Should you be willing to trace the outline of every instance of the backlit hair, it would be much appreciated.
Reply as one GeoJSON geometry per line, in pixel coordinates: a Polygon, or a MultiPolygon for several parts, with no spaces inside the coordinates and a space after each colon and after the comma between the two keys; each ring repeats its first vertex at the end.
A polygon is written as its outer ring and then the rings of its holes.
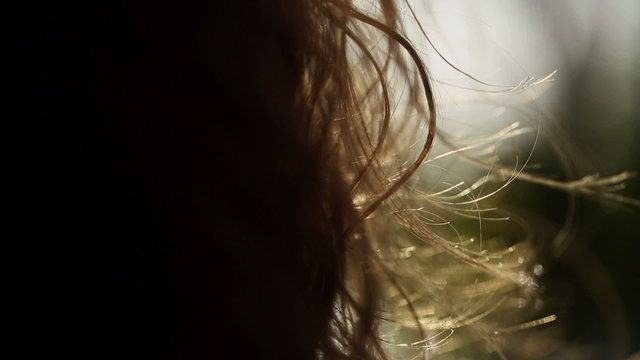
{"type": "MultiPolygon", "coordinates": [[[[300,90],[297,105],[304,123],[304,140],[322,160],[323,172],[331,185],[342,184],[342,190],[329,189],[323,194],[344,194],[350,201],[327,197],[341,203],[326,215],[332,217],[342,212],[338,239],[341,257],[334,309],[328,333],[320,348],[321,358],[413,358],[417,356],[472,356],[485,350],[506,359],[504,335],[554,321],[555,314],[536,314],[532,308],[537,296],[537,279],[545,270],[538,255],[546,251],[561,252],[566,243],[566,232],[561,231],[551,245],[537,241],[528,229],[527,220],[501,209],[493,197],[517,178],[579,194],[635,204],[638,202],[598,189],[621,183],[630,176],[627,172],[607,179],[585,178],[571,182],[551,180],[525,172],[530,153],[511,166],[493,162],[480,152],[527,133],[539,134],[539,129],[513,121],[496,133],[486,134],[477,141],[460,145],[437,130],[439,111],[435,98],[433,83],[423,58],[403,33],[398,3],[390,0],[383,0],[358,6],[350,1],[308,1],[307,35],[302,38],[300,90]],[[437,160],[455,155],[488,172],[485,176],[452,182],[453,176],[438,166],[437,160]],[[437,180],[415,180],[419,173],[440,173],[437,180]],[[436,138],[448,149],[432,154],[436,138]]],[[[499,93],[523,92],[551,80],[553,74],[538,80],[528,79],[499,93]]],[[[426,19],[417,19],[409,2],[402,3],[405,17],[413,17],[425,37],[426,19]]],[[[521,107],[522,116],[533,118],[540,115],[521,107]]]]}

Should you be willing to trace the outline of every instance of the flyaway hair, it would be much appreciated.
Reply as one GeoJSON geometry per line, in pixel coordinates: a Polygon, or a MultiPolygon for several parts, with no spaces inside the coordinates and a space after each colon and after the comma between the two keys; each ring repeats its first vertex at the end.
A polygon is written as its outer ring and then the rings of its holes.
{"type": "MultiPolygon", "coordinates": [[[[552,80],[553,73],[506,87],[488,83],[450,62],[428,35],[435,22],[417,15],[412,1],[288,0],[226,1],[165,1],[17,2],[10,10],[13,47],[8,87],[17,98],[10,103],[13,137],[8,206],[12,233],[19,289],[13,292],[16,308],[23,309],[20,354],[32,358],[360,360],[476,357],[477,353],[504,359],[510,350],[508,335],[554,322],[556,315],[535,308],[545,259],[559,256],[571,237],[570,222],[550,242],[538,239],[530,216],[501,206],[500,196],[517,179],[633,207],[639,202],[615,193],[632,174],[562,180],[545,178],[529,171],[533,150],[543,132],[539,124],[542,113],[526,102],[499,107],[513,116],[499,126],[477,134],[472,126],[463,137],[446,129],[453,112],[447,113],[437,90],[452,85],[431,75],[429,62],[439,58],[473,83],[480,100],[493,108],[496,96],[528,96],[552,80]],[[410,22],[431,50],[426,54],[406,33],[410,22]],[[524,151],[514,140],[522,137],[534,144],[524,151]],[[460,164],[474,172],[460,172],[460,164]]],[[[572,177],[571,157],[560,151],[559,160],[572,177]]]]}
{"type": "MultiPolygon", "coordinates": [[[[510,139],[534,135],[534,145],[540,135],[540,126],[529,120],[540,118],[540,112],[526,108],[515,108],[523,120],[510,122],[497,132],[456,140],[435,130],[439,113],[433,83],[423,57],[403,33],[407,18],[413,21],[435,53],[456,70],[481,86],[477,91],[500,94],[522,93],[553,80],[554,72],[539,79],[529,78],[512,86],[499,86],[484,82],[455,67],[435,48],[426,31],[429,19],[418,19],[410,2],[381,1],[356,4],[348,1],[308,2],[318,22],[304,47],[304,72],[300,103],[310,130],[308,144],[318,144],[313,151],[321,154],[328,173],[337,176],[331,183],[344,183],[353,201],[343,209],[349,214],[339,241],[345,250],[337,280],[337,295],[327,336],[321,347],[321,358],[454,358],[463,354],[469,356],[486,351],[505,359],[505,335],[549,323],[557,319],[555,314],[537,314],[532,308],[538,296],[537,278],[545,271],[541,261],[549,251],[557,257],[567,245],[571,219],[550,244],[535,238],[527,220],[517,214],[500,208],[493,196],[517,179],[545,185],[574,193],[637,206],[638,201],[612,193],[613,188],[632,176],[629,172],[607,178],[587,177],[574,181],[551,180],[526,171],[533,149],[511,165],[502,165],[496,160],[498,149],[509,146],[510,139]],[[471,165],[485,170],[485,175],[475,179],[464,179],[446,170],[438,161],[455,156],[462,158],[471,165]],[[442,143],[445,149],[432,154],[435,139],[442,143]]],[[[572,165],[563,147],[556,149],[569,172],[572,165]]]]}

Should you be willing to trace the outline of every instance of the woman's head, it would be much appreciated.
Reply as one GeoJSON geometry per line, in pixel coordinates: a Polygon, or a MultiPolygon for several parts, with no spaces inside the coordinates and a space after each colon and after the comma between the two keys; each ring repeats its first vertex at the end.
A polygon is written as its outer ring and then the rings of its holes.
{"type": "MultiPolygon", "coordinates": [[[[345,0],[283,0],[251,2],[159,1],[34,4],[17,8],[20,62],[16,71],[16,188],[25,196],[11,203],[27,246],[27,299],[32,350],[46,356],[193,358],[340,359],[384,358],[393,344],[425,354],[457,330],[463,334],[453,348],[480,341],[502,356],[494,334],[500,323],[487,315],[534,294],[533,265],[538,249],[530,239],[514,244],[497,236],[484,247],[451,226],[453,219],[474,219],[488,232],[511,235],[510,228],[482,224],[483,215],[494,210],[476,205],[489,196],[475,196],[493,179],[502,182],[489,191],[498,192],[523,170],[490,165],[464,153],[515,135],[511,126],[476,145],[454,147],[427,160],[436,136],[436,105],[427,67],[412,43],[403,34],[398,3],[388,0],[359,5],[345,0]],[[431,162],[453,154],[496,173],[468,186],[439,179],[438,186],[427,187],[413,180],[420,165],[444,170],[431,162]]],[[[453,147],[443,136],[440,143],[453,147]]]]}
{"type": "Polygon", "coordinates": [[[368,292],[362,301],[359,332],[331,327],[337,293],[346,292],[345,271],[348,250],[363,261],[362,246],[352,240],[362,236],[360,213],[352,203],[351,157],[342,141],[346,131],[356,131],[353,119],[355,111],[346,41],[346,25],[352,17],[351,4],[334,1],[285,1],[248,4],[164,1],[139,3],[35,4],[18,8],[19,55],[23,57],[16,85],[19,96],[17,185],[27,196],[14,204],[30,253],[28,300],[35,352],[71,357],[121,357],[314,358],[320,350],[328,357],[365,357],[371,351],[374,293],[369,274],[362,279],[368,292]],[[330,340],[337,335],[350,341],[339,346],[330,340]]]}

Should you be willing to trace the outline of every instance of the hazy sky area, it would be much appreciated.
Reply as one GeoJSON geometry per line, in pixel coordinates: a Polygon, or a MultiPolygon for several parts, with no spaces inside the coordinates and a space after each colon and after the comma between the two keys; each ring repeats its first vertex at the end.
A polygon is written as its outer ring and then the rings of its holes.
{"type": "MultiPolygon", "coordinates": [[[[416,5],[415,9],[426,30],[440,52],[456,66],[483,81],[503,85],[512,85],[529,76],[541,78],[558,69],[554,91],[560,91],[566,78],[563,73],[566,66],[587,59],[612,78],[617,90],[624,92],[631,82],[626,74],[638,64],[638,49],[640,30],[640,2],[632,0],[613,1],[591,0],[531,1],[487,0],[483,1],[435,0],[416,5]]],[[[455,79],[457,75],[442,61],[438,60],[433,51],[420,36],[417,27],[409,25],[408,29],[417,45],[427,53],[432,73],[436,78],[455,79]]]]}
{"type": "MultiPolygon", "coordinates": [[[[406,27],[409,36],[425,58],[436,87],[437,100],[442,114],[441,129],[455,131],[473,123],[496,130],[510,120],[508,115],[502,115],[496,104],[515,106],[521,103],[537,107],[565,125],[573,122],[577,128],[568,130],[582,137],[576,140],[592,158],[595,168],[616,172],[627,160],[621,158],[626,156],[638,131],[638,99],[640,78],[637,73],[640,63],[640,2],[633,0],[608,1],[600,0],[525,0],[493,0],[475,1],[453,0],[434,0],[426,2],[411,2],[425,30],[437,49],[450,63],[479,80],[495,86],[481,84],[458,72],[439,57],[433,47],[429,45],[414,22],[408,20],[406,27]],[[491,95],[530,78],[532,83],[554,72],[553,81],[507,95],[491,95]],[[487,92],[470,91],[460,87],[482,90],[487,92]],[[492,123],[492,119],[500,116],[504,119],[492,123]],[[487,100],[494,103],[487,107],[487,100]]],[[[404,12],[411,15],[405,5],[404,12]]]]}

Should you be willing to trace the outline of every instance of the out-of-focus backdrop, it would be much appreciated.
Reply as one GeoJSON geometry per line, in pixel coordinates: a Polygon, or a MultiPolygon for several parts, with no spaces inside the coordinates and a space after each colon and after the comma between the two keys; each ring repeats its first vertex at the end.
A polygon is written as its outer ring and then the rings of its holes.
{"type": "MultiPolygon", "coordinates": [[[[640,172],[640,0],[497,0],[471,1],[433,0],[414,8],[435,47],[450,63],[479,80],[494,85],[514,85],[527,78],[543,78],[557,70],[552,81],[540,86],[528,95],[539,111],[543,136],[536,146],[531,164],[543,164],[539,174],[562,180],[570,180],[596,173],[607,177],[627,170],[640,172]],[[576,167],[568,173],[562,169],[553,147],[564,149],[576,167]]],[[[548,329],[567,341],[545,344],[522,337],[522,351],[535,358],[556,359],[623,359],[640,350],[640,207],[577,197],[575,201],[575,218],[567,247],[545,267],[546,272],[541,280],[543,287],[544,312],[557,314],[559,320],[548,329]]],[[[427,60],[433,76],[438,82],[438,101],[443,105],[446,120],[448,104],[459,105],[479,94],[463,88],[469,87],[490,93],[501,88],[482,84],[457,71],[440,58],[428,42],[421,38],[419,28],[409,21],[406,28],[427,60]]],[[[507,201],[512,204],[525,205],[554,232],[567,220],[568,198],[564,192],[524,182],[517,182],[508,190],[507,201]]],[[[630,178],[619,194],[640,200],[640,178],[630,178]]],[[[467,107],[467,119],[480,112],[481,108],[467,107]]]]}

